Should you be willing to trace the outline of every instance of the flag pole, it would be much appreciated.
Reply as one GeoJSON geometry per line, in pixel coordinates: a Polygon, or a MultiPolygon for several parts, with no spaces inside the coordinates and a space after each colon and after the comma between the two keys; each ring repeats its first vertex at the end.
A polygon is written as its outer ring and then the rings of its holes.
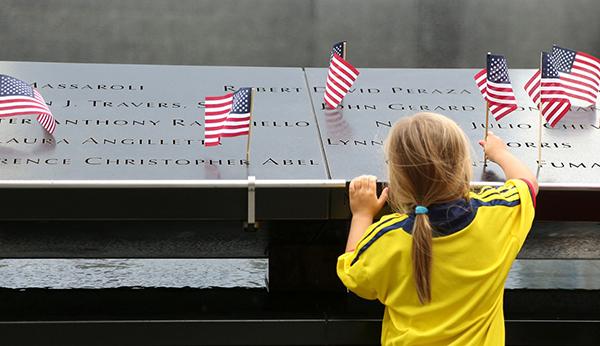
{"type": "Polygon", "coordinates": [[[250,164],[250,143],[252,130],[251,132],[252,127],[252,120],[254,104],[254,88],[251,88],[251,94],[250,101],[251,99],[249,122],[248,135],[247,139],[246,154],[246,162],[249,167],[250,164]]]}
{"type": "MultiPolygon", "coordinates": [[[[486,100],[486,109],[485,128],[484,141],[487,141],[488,136],[489,124],[489,101],[486,100]]],[[[485,148],[484,151],[484,167],[488,166],[487,165],[487,156],[485,153],[485,148]]]]}
{"type": "Polygon", "coordinates": [[[541,83],[543,63],[543,52],[541,52],[540,55],[540,62],[539,66],[540,72],[540,97],[538,101],[539,118],[538,141],[538,168],[541,167],[542,153],[542,148],[541,144],[542,136],[543,116],[542,111],[542,102],[541,83]]]}
{"type": "MultiPolygon", "coordinates": [[[[342,41],[342,59],[346,61],[347,53],[347,41],[342,41]]],[[[343,104],[343,100],[339,103],[342,104],[343,104]]]]}
{"type": "MultiPolygon", "coordinates": [[[[485,126],[484,141],[487,141],[489,128],[489,101],[486,96],[486,109],[485,126]]],[[[489,58],[490,53],[492,52],[487,52],[486,59],[486,78],[487,80],[487,75],[490,71],[487,71],[487,66],[489,58]]],[[[485,147],[484,149],[484,168],[487,167],[487,156],[485,152],[485,147]]],[[[486,91],[486,95],[489,95],[487,93],[486,91]]],[[[486,80],[486,84],[487,86],[487,82],[486,80]]]]}
{"type": "MultiPolygon", "coordinates": [[[[541,111],[541,101],[540,99],[539,116],[539,123],[538,142],[538,167],[541,167],[542,153],[542,145],[541,147],[542,133],[543,122],[542,118],[543,118],[541,111]]],[[[540,97],[541,99],[541,94],[540,97]]]]}

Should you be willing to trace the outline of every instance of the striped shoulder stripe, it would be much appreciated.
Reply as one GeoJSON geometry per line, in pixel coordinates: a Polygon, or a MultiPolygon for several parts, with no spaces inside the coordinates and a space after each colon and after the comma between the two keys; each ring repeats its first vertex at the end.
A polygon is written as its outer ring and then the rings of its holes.
{"type": "Polygon", "coordinates": [[[518,190],[511,190],[505,192],[501,194],[498,193],[489,195],[484,197],[479,196],[475,196],[475,199],[478,199],[486,202],[498,199],[505,200],[519,199],[519,194],[518,190]]]}
{"type": "Polygon", "coordinates": [[[484,186],[480,188],[480,190],[475,194],[483,194],[485,192],[490,190],[491,188],[492,190],[492,186],[491,186],[487,185],[489,186],[484,186]]]}
{"type": "Polygon", "coordinates": [[[519,191],[515,188],[516,189],[512,189],[502,194],[501,193],[501,197],[507,200],[511,200],[509,199],[516,197],[518,200],[519,198],[519,191]]]}
{"type": "Polygon", "coordinates": [[[520,205],[520,199],[518,198],[515,200],[508,200],[503,198],[499,198],[487,200],[477,199],[478,198],[473,198],[470,202],[472,207],[476,210],[480,207],[502,206],[509,207],[513,207],[519,205],[520,205]]]}
{"type": "Polygon", "coordinates": [[[400,215],[398,214],[397,216],[387,217],[385,216],[368,228],[370,228],[370,229],[367,234],[362,236],[361,240],[358,242],[357,247],[358,248],[374,234],[379,230],[395,222],[397,222],[407,217],[405,216],[407,215],[400,215]]]}
{"type": "Polygon", "coordinates": [[[500,189],[493,189],[493,187],[490,191],[489,189],[484,192],[480,192],[480,193],[475,195],[479,198],[483,199],[496,194],[503,194],[510,191],[515,190],[516,190],[516,186],[512,186],[508,188],[504,187],[500,189]]]}
{"type": "Polygon", "coordinates": [[[388,223],[383,223],[372,229],[368,236],[364,239],[371,237],[363,246],[359,247],[358,251],[354,259],[352,260],[351,265],[355,264],[363,253],[376,241],[380,238],[385,234],[391,231],[401,229],[401,230],[406,229],[406,227],[412,228],[413,220],[406,215],[401,216],[396,218],[391,219],[392,222],[388,223]]]}

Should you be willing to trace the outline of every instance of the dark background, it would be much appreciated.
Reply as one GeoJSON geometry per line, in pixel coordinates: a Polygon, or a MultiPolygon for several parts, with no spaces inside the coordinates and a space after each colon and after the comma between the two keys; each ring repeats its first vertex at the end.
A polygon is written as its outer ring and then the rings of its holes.
{"type": "Polygon", "coordinates": [[[507,55],[510,68],[533,68],[539,60],[539,51],[550,48],[553,43],[600,56],[600,2],[592,0],[459,0],[451,1],[429,0],[182,0],[0,0],[0,60],[158,64],[276,66],[318,67],[326,64],[330,45],[336,40],[349,41],[348,58],[357,67],[481,67],[487,51],[507,55]]]}

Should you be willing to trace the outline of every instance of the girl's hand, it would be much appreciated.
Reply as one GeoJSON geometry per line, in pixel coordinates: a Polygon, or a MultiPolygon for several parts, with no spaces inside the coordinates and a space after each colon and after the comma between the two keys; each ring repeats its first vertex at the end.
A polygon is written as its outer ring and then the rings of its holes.
{"type": "Polygon", "coordinates": [[[488,132],[487,140],[480,140],[479,142],[480,146],[484,149],[485,155],[491,160],[497,163],[502,155],[508,151],[506,145],[503,140],[499,137],[495,135],[490,130],[488,132]]]}
{"type": "Polygon", "coordinates": [[[378,199],[376,193],[376,177],[363,175],[352,180],[349,187],[350,206],[353,217],[361,216],[360,217],[374,218],[384,206],[387,200],[388,194],[388,188],[385,187],[378,199]]]}

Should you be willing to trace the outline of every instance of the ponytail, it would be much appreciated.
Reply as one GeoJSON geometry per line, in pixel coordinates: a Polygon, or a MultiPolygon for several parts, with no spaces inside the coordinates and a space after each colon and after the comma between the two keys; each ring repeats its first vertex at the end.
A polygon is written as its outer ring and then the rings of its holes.
{"type": "Polygon", "coordinates": [[[432,228],[427,214],[416,214],[412,234],[413,238],[412,249],[413,275],[415,280],[415,284],[418,297],[421,304],[425,304],[431,301],[431,271],[432,249],[432,228]]]}
{"type": "Polygon", "coordinates": [[[394,211],[415,216],[412,232],[412,244],[411,255],[415,289],[421,304],[431,303],[431,276],[433,260],[432,255],[432,239],[435,234],[425,207],[464,198],[468,198],[472,173],[472,160],[470,156],[471,147],[466,135],[455,122],[441,115],[432,113],[419,113],[409,117],[404,117],[395,123],[385,143],[389,181],[389,197],[388,202],[394,211]]]}

